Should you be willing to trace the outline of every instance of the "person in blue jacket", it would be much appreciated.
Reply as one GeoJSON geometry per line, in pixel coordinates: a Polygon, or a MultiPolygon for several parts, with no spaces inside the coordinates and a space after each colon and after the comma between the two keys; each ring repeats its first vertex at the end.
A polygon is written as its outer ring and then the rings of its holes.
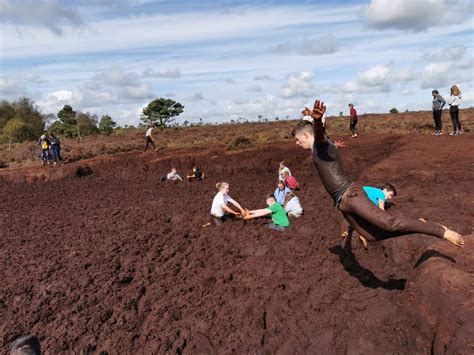
{"type": "Polygon", "coordinates": [[[274,193],[275,198],[278,204],[283,205],[286,194],[287,193],[291,192],[291,190],[285,185],[284,181],[278,181],[278,184],[276,189],[274,193]]]}

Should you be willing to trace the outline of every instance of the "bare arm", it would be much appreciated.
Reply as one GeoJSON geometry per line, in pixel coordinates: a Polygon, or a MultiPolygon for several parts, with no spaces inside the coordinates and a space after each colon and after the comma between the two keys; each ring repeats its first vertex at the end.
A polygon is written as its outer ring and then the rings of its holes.
{"type": "Polygon", "coordinates": [[[244,216],[244,219],[250,219],[264,216],[268,215],[272,213],[272,211],[268,209],[261,209],[257,210],[254,210],[248,211],[248,214],[244,216]]]}
{"type": "Polygon", "coordinates": [[[237,207],[242,213],[244,210],[238,202],[232,199],[229,199],[229,202],[233,204],[236,208],[237,207]]]}
{"type": "Polygon", "coordinates": [[[226,205],[224,204],[220,206],[227,212],[231,214],[238,215],[238,213],[226,205]]]}
{"type": "Polygon", "coordinates": [[[378,202],[378,207],[383,210],[385,211],[384,205],[385,207],[385,202],[379,199],[378,202]]]}

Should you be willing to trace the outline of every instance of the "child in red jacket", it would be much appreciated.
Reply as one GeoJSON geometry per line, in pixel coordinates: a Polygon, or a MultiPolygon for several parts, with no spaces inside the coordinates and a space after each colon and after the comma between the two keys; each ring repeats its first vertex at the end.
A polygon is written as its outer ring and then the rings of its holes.
{"type": "Polygon", "coordinates": [[[297,180],[294,176],[290,176],[288,172],[284,172],[283,174],[285,185],[293,191],[295,190],[299,190],[299,184],[297,180]]]}

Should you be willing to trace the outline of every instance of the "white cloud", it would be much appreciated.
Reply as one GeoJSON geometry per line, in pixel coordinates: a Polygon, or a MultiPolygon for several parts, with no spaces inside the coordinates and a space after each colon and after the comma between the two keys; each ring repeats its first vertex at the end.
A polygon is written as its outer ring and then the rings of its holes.
{"type": "Polygon", "coordinates": [[[337,51],[337,41],[334,35],[329,34],[319,38],[310,39],[303,41],[301,50],[303,54],[310,55],[318,55],[329,54],[333,53],[337,51]]]}
{"type": "Polygon", "coordinates": [[[133,72],[124,72],[119,66],[115,66],[93,76],[81,84],[70,89],[63,89],[54,91],[47,94],[37,102],[45,113],[56,112],[64,105],[69,104],[79,111],[109,110],[115,110],[113,106],[120,106],[126,104],[131,104],[145,101],[153,97],[153,89],[149,83],[142,82],[137,74],[133,72]]]}
{"type": "Polygon", "coordinates": [[[457,24],[463,22],[472,11],[472,2],[469,0],[465,1],[457,0],[371,0],[370,4],[366,7],[365,12],[366,19],[368,26],[378,29],[393,28],[397,29],[418,31],[433,27],[437,27],[443,25],[457,24]]]}
{"type": "Polygon", "coordinates": [[[237,82],[233,79],[231,78],[227,78],[223,81],[226,83],[230,84],[234,84],[237,82]]]}
{"type": "Polygon", "coordinates": [[[259,75],[254,77],[254,80],[257,81],[270,81],[274,79],[269,75],[267,74],[263,74],[265,75],[259,75]]]}
{"type": "Polygon", "coordinates": [[[204,95],[202,93],[198,92],[196,93],[195,93],[189,98],[188,99],[188,100],[193,101],[199,101],[204,100],[204,95]]]}
{"type": "Polygon", "coordinates": [[[249,92],[262,92],[263,90],[261,86],[257,85],[252,85],[247,88],[248,93],[249,92]]]}
{"type": "Polygon", "coordinates": [[[358,75],[356,80],[352,80],[345,83],[342,87],[342,91],[346,93],[358,93],[387,92],[391,92],[391,87],[390,80],[392,73],[392,69],[390,65],[383,64],[379,64],[371,67],[358,75]]]}
{"type": "Polygon", "coordinates": [[[410,96],[415,94],[415,91],[413,89],[406,87],[401,87],[399,91],[399,94],[402,95],[406,96],[410,96]]]}
{"type": "Polygon", "coordinates": [[[324,36],[316,38],[311,38],[300,41],[288,41],[280,43],[276,45],[272,48],[272,52],[278,54],[291,54],[314,55],[321,55],[335,53],[337,50],[337,41],[334,35],[329,34],[324,36]]]}
{"type": "Polygon", "coordinates": [[[181,76],[181,71],[179,68],[169,69],[160,72],[156,72],[152,69],[150,68],[146,68],[143,72],[143,76],[146,77],[159,77],[173,79],[180,78],[181,76]]]}
{"type": "Polygon", "coordinates": [[[57,35],[63,35],[63,27],[76,27],[83,25],[83,21],[77,12],[63,7],[58,0],[24,0],[20,1],[6,0],[0,0],[0,21],[10,23],[16,26],[21,25],[31,27],[42,27],[46,28],[57,35]]]}
{"type": "Polygon", "coordinates": [[[282,97],[286,98],[299,97],[310,97],[315,95],[316,90],[313,84],[314,77],[314,73],[311,71],[304,71],[294,74],[290,74],[288,78],[287,83],[282,86],[281,93],[282,97]]]}
{"type": "Polygon", "coordinates": [[[37,84],[43,82],[36,73],[32,72],[23,72],[16,75],[7,75],[0,77],[0,96],[5,99],[11,99],[15,100],[22,96],[28,96],[29,94],[28,86],[32,84],[37,84]]]}
{"type": "Polygon", "coordinates": [[[465,46],[451,46],[437,54],[430,56],[434,61],[425,66],[420,78],[420,85],[422,89],[447,87],[455,83],[465,83],[463,82],[472,83],[474,80],[474,58],[471,56],[466,56],[465,46]]]}

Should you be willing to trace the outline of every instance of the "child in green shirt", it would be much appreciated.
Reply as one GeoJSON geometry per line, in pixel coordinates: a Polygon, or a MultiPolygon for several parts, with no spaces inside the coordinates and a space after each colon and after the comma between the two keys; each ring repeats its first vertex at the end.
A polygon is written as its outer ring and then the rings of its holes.
{"type": "Polygon", "coordinates": [[[248,212],[242,216],[245,220],[271,215],[273,223],[267,224],[265,226],[270,229],[280,231],[284,231],[290,224],[285,211],[281,205],[277,203],[275,196],[272,194],[268,194],[266,197],[266,203],[268,207],[263,209],[246,211],[248,212]]]}

